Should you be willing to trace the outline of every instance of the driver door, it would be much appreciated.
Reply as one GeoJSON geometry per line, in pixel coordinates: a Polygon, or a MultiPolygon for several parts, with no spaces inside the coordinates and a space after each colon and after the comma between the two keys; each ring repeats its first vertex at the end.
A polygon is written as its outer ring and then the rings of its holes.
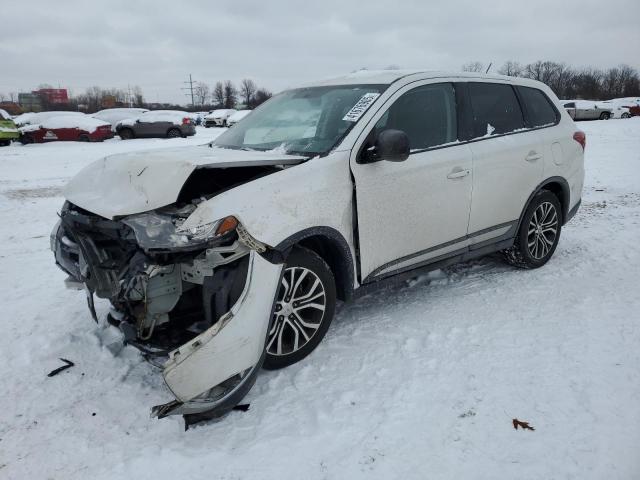
{"type": "Polygon", "coordinates": [[[415,83],[402,89],[392,96],[370,124],[352,152],[351,167],[355,182],[361,277],[364,283],[417,267],[466,248],[470,242],[466,238],[470,212],[472,180],[472,154],[467,144],[456,144],[458,137],[457,131],[456,92],[452,83],[424,84],[417,87],[415,83]],[[409,138],[410,154],[407,160],[400,162],[379,161],[375,163],[358,163],[363,151],[370,148],[377,134],[386,129],[403,130],[409,138]]]}

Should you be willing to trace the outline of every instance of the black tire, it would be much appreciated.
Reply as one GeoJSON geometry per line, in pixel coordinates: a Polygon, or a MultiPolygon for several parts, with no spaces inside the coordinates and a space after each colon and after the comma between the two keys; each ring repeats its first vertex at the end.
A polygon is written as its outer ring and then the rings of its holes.
{"type": "Polygon", "coordinates": [[[300,247],[295,247],[287,259],[285,269],[274,307],[274,313],[267,337],[264,368],[269,370],[282,368],[294,364],[309,355],[318,345],[325,335],[333,319],[336,302],[336,291],[334,275],[325,261],[313,251],[300,247]],[[301,304],[296,299],[296,294],[301,296],[310,295],[309,299],[301,304]],[[291,279],[294,287],[290,292],[287,286],[291,279]],[[322,312],[318,307],[324,300],[324,308],[322,312]],[[298,340],[297,349],[296,346],[296,331],[298,340]],[[315,285],[318,279],[321,285],[315,285]]]}
{"type": "Polygon", "coordinates": [[[128,128],[122,128],[117,132],[121,139],[123,140],[127,140],[135,138],[135,135],[132,129],[128,128]]]}
{"type": "Polygon", "coordinates": [[[11,142],[10,140],[0,140],[0,147],[5,146],[9,146],[11,142]]]}
{"type": "Polygon", "coordinates": [[[610,116],[610,113],[606,112],[602,112],[600,116],[600,120],[609,120],[610,116]]]}
{"type": "Polygon", "coordinates": [[[628,113],[623,113],[621,116],[621,118],[626,119],[630,118],[630,114],[628,113]]]}
{"type": "Polygon", "coordinates": [[[546,190],[541,190],[532,199],[524,215],[513,246],[502,252],[507,262],[517,267],[528,269],[538,268],[546,264],[555,251],[560,237],[563,220],[562,208],[556,195],[546,190]],[[549,211],[545,215],[545,209],[550,205],[549,211]]]}
{"type": "Polygon", "coordinates": [[[86,134],[83,134],[78,137],[78,141],[83,142],[89,142],[91,141],[90,137],[86,134]]]}
{"type": "Polygon", "coordinates": [[[24,145],[35,143],[35,139],[30,135],[29,134],[25,134],[20,137],[19,141],[24,145]]]}
{"type": "Polygon", "coordinates": [[[166,138],[180,138],[182,135],[179,129],[175,128],[170,128],[172,129],[169,129],[166,136],[168,137],[166,138]]]}

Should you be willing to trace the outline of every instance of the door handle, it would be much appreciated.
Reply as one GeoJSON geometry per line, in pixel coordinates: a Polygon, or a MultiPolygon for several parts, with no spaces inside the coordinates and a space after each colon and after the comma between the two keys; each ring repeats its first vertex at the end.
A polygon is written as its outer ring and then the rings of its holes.
{"type": "Polygon", "coordinates": [[[470,174],[470,170],[467,169],[467,170],[459,168],[454,168],[447,176],[448,179],[455,179],[464,177],[470,174]]]}
{"type": "Polygon", "coordinates": [[[525,158],[526,161],[531,162],[536,161],[542,158],[542,155],[534,151],[530,151],[526,157],[525,158]]]}

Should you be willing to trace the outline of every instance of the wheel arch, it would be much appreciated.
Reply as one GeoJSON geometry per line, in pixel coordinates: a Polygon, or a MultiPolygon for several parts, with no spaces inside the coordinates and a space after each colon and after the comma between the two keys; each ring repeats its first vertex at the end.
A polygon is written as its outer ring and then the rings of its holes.
{"type": "Polygon", "coordinates": [[[282,255],[285,260],[292,249],[297,245],[311,250],[320,256],[329,266],[335,278],[337,296],[340,300],[347,301],[353,298],[354,292],[354,262],[348,242],[338,230],[330,227],[312,227],[296,233],[279,243],[274,249],[282,255]]]}
{"type": "Polygon", "coordinates": [[[546,190],[556,195],[560,203],[562,211],[562,225],[566,222],[569,210],[570,198],[570,188],[568,182],[563,177],[555,176],[546,179],[536,187],[527,200],[522,210],[518,224],[518,231],[524,215],[532,200],[540,191],[546,190]]]}

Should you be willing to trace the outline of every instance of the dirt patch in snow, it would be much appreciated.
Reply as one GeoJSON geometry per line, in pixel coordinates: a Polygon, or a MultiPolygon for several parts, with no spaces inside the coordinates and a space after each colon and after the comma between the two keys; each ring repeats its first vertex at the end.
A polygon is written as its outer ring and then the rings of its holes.
{"type": "Polygon", "coordinates": [[[8,190],[2,193],[9,198],[15,200],[19,200],[31,198],[45,198],[62,197],[62,188],[58,187],[39,187],[41,188],[22,189],[18,189],[8,190]]]}

